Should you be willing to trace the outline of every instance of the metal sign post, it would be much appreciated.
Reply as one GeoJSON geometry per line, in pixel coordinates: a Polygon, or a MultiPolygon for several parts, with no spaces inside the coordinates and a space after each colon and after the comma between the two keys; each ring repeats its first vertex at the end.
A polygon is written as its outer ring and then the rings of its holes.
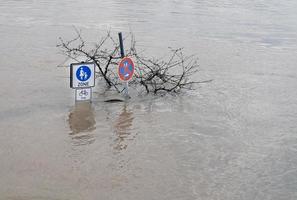
{"type": "Polygon", "coordinates": [[[120,80],[124,81],[125,92],[124,94],[129,97],[128,88],[128,84],[129,80],[131,80],[133,76],[134,72],[134,64],[131,58],[126,57],[124,58],[123,58],[119,64],[118,71],[118,75],[120,79],[120,80]]]}
{"type": "Polygon", "coordinates": [[[125,81],[124,83],[125,93],[124,91],[125,96],[128,96],[129,98],[129,86],[128,81],[125,81]]]}
{"type": "MultiPolygon", "coordinates": [[[[124,95],[127,97],[129,97],[129,86],[128,81],[131,79],[126,80],[121,78],[120,73],[121,66],[122,60],[119,67],[119,75],[120,79],[124,81],[124,95]]],[[[121,58],[123,59],[125,56],[123,43],[122,34],[121,32],[118,33],[119,37],[120,48],[121,58]]],[[[134,64],[133,66],[133,74],[134,72],[134,64]]]]}

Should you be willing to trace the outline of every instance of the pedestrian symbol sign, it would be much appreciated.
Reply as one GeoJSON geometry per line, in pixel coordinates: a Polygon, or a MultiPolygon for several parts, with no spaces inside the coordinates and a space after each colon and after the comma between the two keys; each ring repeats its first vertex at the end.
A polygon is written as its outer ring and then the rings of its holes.
{"type": "Polygon", "coordinates": [[[126,57],[122,59],[119,65],[118,70],[118,74],[119,78],[123,81],[129,81],[132,77],[134,73],[134,64],[131,58],[126,57]]]}
{"type": "Polygon", "coordinates": [[[89,67],[85,66],[80,66],[78,70],[76,72],[76,76],[78,80],[82,81],[86,81],[90,78],[91,74],[91,71],[89,67]]]}
{"type": "Polygon", "coordinates": [[[95,67],[94,63],[74,63],[70,65],[70,87],[73,88],[83,88],[94,87],[95,85],[95,67]]]}

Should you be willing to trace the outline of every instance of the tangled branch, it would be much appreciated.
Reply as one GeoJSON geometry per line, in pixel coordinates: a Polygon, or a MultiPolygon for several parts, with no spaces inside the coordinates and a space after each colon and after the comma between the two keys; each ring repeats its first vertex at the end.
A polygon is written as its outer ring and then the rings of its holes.
{"type": "MultiPolygon", "coordinates": [[[[191,81],[190,79],[194,74],[198,72],[198,59],[194,56],[185,56],[181,48],[177,49],[170,49],[170,57],[166,60],[163,59],[147,58],[136,51],[136,43],[133,34],[130,33],[124,40],[130,39],[130,47],[126,51],[126,55],[132,58],[135,63],[135,74],[133,80],[128,84],[137,86],[138,85],[142,86],[147,93],[152,93],[156,94],[161,91],[170,92],[178,92],[184,89],[190,90],[193,89],[193,85],[202,82],[191,81]]],[[[113,88],[117,91],[120,92],[118,85],[121,84],[116,71],[118,65],[121,59],[119,43],[112,36],[109,31],[98,43],[89,48],[82,36],[80,31],[76,30],[77,35],[73,40],[65,41],[60,37],[60,43],[56,46],[61,49],[62,53],[67,57],[78,62],[94,62],[98,70],[96,73],[97,77],[104,79],[108,88],[113,88]]]]}

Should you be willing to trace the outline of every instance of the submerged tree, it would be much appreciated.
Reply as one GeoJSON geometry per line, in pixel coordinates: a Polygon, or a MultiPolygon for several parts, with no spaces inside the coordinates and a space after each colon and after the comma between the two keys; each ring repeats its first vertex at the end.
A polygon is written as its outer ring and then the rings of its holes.
{"type": "MultiPolygon", "coordinates": [[[[140,53],[137,52],[136,47],[136,43],[133,34],[130,33],[128,37],[123,40],[130,40],[130,47],[126,51],[126,55],[134,60],[135,64],[135,74],[133,79],[128,83],[131,85],[142,86],[147,93],[152,93],[156,94],[161,91],[170,92],[178,92],[184,89],[189,90],[193,90],[193,85],[201,82],[193,81],[190,79],[198,70],[198,59],[194,56],[184,56],[182,48],[174,49],[170,49],[170,56],[166,59],[148,58],[140,53]]],[[[67,57],[78,62],[94,62],[98,69],[96,73],[98,77],[102,78],[106,83],[109,88],[114,88],[116,91],[121,92],[118,86],[121,82],[117,75],[117,67],[121,59],[119,42],[108,32],[100,41],[90,48],[82,37],[81,32],[76,30],[77,35],[74,39],[67,41],[60,38],[60,43],[57,45],[67,57]]]]}

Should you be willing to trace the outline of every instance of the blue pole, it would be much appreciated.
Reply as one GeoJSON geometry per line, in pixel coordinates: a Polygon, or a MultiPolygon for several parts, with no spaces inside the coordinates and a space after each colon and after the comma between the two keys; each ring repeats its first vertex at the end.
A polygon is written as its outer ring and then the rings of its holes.
{"type": "Polygon", "coordinates": [[[120,49],[121,57],[124,58],[125,56],[123,43],[122,34],[121,32],[118,33],[119,37],[120,49]]]}

